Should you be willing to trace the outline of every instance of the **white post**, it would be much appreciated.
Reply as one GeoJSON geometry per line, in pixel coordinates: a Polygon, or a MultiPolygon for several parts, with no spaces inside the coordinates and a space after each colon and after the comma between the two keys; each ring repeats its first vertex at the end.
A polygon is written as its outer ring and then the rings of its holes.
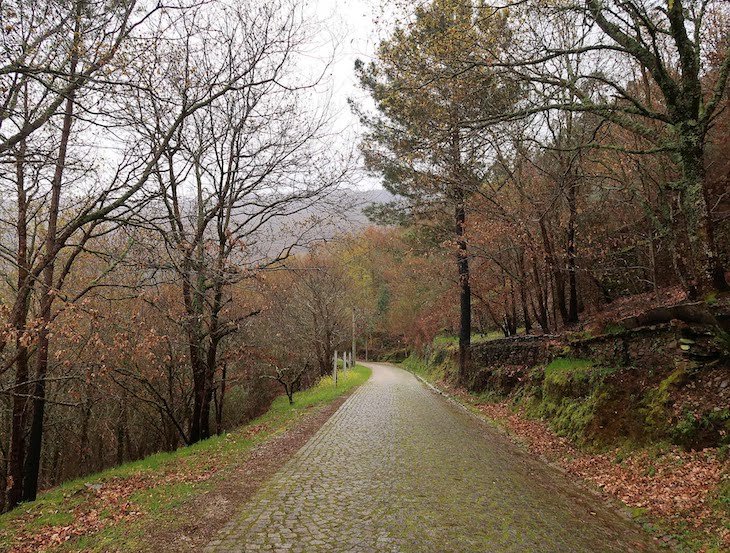
{"type": "Polygon", "coordinates": [[[355,309],[353,305],[352,310],[352,344],[351,359],[352,367],[354,367],[356,360],[356,326],[355,309]]]}
{"type": "Polygon", "coordinates": [[[334,353],[333,373],[333,377],[335,388],[337,385],[337,375],[338,353],[336,350],[334,353]]]}

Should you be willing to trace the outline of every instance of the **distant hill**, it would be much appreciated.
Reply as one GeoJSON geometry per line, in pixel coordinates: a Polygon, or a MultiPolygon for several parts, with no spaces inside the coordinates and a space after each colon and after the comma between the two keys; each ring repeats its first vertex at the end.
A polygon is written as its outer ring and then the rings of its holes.
{"type": "Polygon", "coordinates": [[[347,190],[344,195],[345,205],[349,205],[349,216],[347,217],[350,223],[355,229],[359,227],[366,226],[370,224],[363,212],[364,209],[371,205],[386,203],[391,201],[395,198],[391,193],[382,188],[359,190],[347,190]]]}
{"type": "Polygon", "coordinates": [[[354,232],[371,224],[363,210],[371,205],[385,203],[392,200],[394,196],[382,188],[364,189],[344,189],[334,192],[328,197],[312,203],[312,205],[288,209],[292,213],[271,219],[265,229],[261,229],[257,246],[258,254],[263,258],[275,256],[277,252],[295,242],[302,244],[294,250],[304,249],[309,245],[319,242],[331,240],[340,234],[354,232]]]}

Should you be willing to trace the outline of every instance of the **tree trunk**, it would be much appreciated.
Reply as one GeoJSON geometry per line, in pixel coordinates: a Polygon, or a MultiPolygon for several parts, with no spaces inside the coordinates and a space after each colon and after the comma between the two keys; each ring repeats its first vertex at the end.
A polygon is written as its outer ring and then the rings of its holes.
{"type": "Polygon", "coordinates": [[[457,260],[460,294],[460,318],[459,341],[459,368],[461,378],[465,376],[468,362],[471,332],[471,298],[469,264],[465,234],[465,204],[463,190],[455,209],[455,228],[457,248],[457,260]]]}
{"type": "Polygon", "coordinates": [[[203,332],[201,328],[203,316],[202,311],[204,300],[201,292],[204,286],[201,275],[202,267],[191,259],[186,259],[188,266],[183,272],[182,292],[186,310],[188,346],[193,384],[193,406],[190,424],[189,440],[190,444],[200,441],[203,436],[203,413],[207,398],[207,376],[206,357],[204,353],[204,347],[203,332]],[[196,287],[191,284],[194,278],[196,287]]]}
{"type": "Polygon", "coordinates": [[[657,250],[655,234],[651,226],[648,230],[649,253],[650,261],[650,266],[652,282],[652,287],[656,301],[659,301],[659,290],[658,283],[659,281],[657,259],[657,250]]]}
{"type": "Polygon", "coordinates": [[[532,259],[532,265],[536,288],[536,293],[538,305],[537,308],[533,308],[533,312],[544,333],[549,333],[550,331],[548,305],[548,291],[547,286],[543,285],[543,279],[540,278],[540,274],[536,258],[533,254],[532,259]]]}
{"type": "Polygon", "coordinates": [[[25,148],[22,142],[17,159],[18,214],[16,227],[18,243],[17,256],[18,275],[17,282],[17,294],[12,314],[12,325],[16,333],[15,343],[16,353],[16,370],[12,401],[10,442],[7,465],[7,487],[4,508],[13,509],[22,498],[23,465],[25,457],[25,445],[27,409],[29,401],[30,384],[28,383],[29,357],[24,335],[26,328],[30,292],[29,271],[27,255],[27,200],[25,191],[24,168],[24,158],[25,148]]]}
{"type": "Polygon", "coordinates": [[[221,435],[223,431],[223,422],[224,404],[226,389],[227,367],[227,363],[223,362],[222,369],[220,391],[219,395],[216,396],[216,431],[217,435],[221,435]]]}
{"type": "Polygon", "coordinates": [[[117,422],[116,431],[116,464],[120,465],[124,462],[125,456],[125,444],[127,436],[127,418],[126,399],[123,389],[120,404],[120,410],[117,422]]]}
{"type": "Polygon", "coordinates": [[[577,213],[577,183],[572,179],[568,186],[567,195],[569,211],[569,216],[567,232],[567,246],[566,250],[567,258],[568,283],[569,295],[567,324],[576,324],[578,321],[578,300],[577,285],[576,262],[576,235],[577,213]]]}
{"type": "Polygon", "coordinates": [[[205,392],[204,401],[201,410],[201,438],[206,439],[211,436],[210,425],[210,415],[214,389],[215,373],[217,365],[217,356],[218,340],[214,338],[209,346],[205,371],[205,392]]]}
{"type": "Polygon", "coordinates": [[[554,289],[553,300],[553,309],[558,311],[564,324],[568,324],[569,316],[565,299],[565,286],[561,267],[557,264],[544,219],[541,218],[539,223],[545,256],[546,265],[548,266],[553,278],[554,289]]]}
{"type": "Polygon", "coordinates": [[[525,330],[525,334],[530,334],[532,329],[532,324],[529,312],[528,294],[527,285],[527,273],[525,269],[524,258],[524,252],[519,250],[518,257],[518,262],[520,274],[519,292],[525,330]]]}
{"type": "Polygon", "coordinates": [[[198,345],[191,342],[190,347],[191,362],[193,375],[193,406],[189,438],[190,444],[196,443],[202,439],[202,429],[201,425],[202,419],[203,405],[205,402],[205,368],[203,363],[198,354],[198,345]]]}
{"type": "Polygon", "coordinates": [[[714,290],[727,292],[730,288],[725,278],[725,271],[718,254],[715,241],[714,228],[709,210],[702,138],[687,130],[680,138],[680,156],[684,185],[681,191],[681,201],[687,224],[687,232],[691,257],[696,263],[695,273],[697,293],[704,294],[714,290]]]}
{"type": "Polygon", "coordinates": [[[89,442],[89,431],[92,412],[92,405],[90,399],[87,397],[82,415],[81,426],[80,447],[77,472],[78,476],[84,474],[91,452],[91,448],[89,442]]]}
{"type": "Polygon", "coordinates": [[[513,279],[509,279],[510,286],[509,303],[509,309],[506,309],[506,316],[505,318],[508,332],[508,336],[513,336],[517,334],[517,310],[514,283],[513,279]]]}
{"type": "MultiPolygon", "coordinates": [[[[23,499],[29,501],[36,500],[40,467],[44,423],[46,376],[48,371],[50,342],[49,338],[53,304],[55,297],[53,289],[55,265],[55,256],[57,249],[57,229],[60,206],[60,199],[68,147],[74,115],[74,106],[75,94],[73,89],[66,100],[59,147],[51,189],[51,199],[49,208],[47,233],[44,248],[48,261],[44,269],[41,289],[40,312],[41,325],[36,356],[36,380],[33,397],[33,413],[23,486],[23,499]]],[[[76,4],[74,39],[71,45],[69,75],[73,78],[76,73],[80,48],[80,26],[83,1],[76,4]]]]}

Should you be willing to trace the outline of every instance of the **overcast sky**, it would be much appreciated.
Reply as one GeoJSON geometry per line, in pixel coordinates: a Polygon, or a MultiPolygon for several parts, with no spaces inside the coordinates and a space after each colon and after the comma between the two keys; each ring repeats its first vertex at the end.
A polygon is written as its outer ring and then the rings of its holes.
{"type": "Polygon", "coordinates": [[[315,0],[317,12],[325,22],[324,26],[329,29],[332,36],[323,40],[322,49],[324,57],[331,52],[333,44],[336,48],[335,59],[331,69],[333,93],[333,109],[337,111],[338,127],[347,129],[357,124],[357,119],[351,112],[347,104],[347,98],[362,96],[362,92],[358,89],[353,67],[356,59],[370,60],[377,45],[377,40],[374,21],[375,11],[379,9],[379,0],[315,0]]]}
{"type": "MultiPolygon", "coordinates": [[[[331,91],[330,111],[334,114],[336,130],[342,131],[343,144],[351,144],[359,142],[360,123],[347,103],[349,97],[359,101],[367,98],[364,92],[358,88],[354,68],[355,60],[359,58],[366,62],[372,59],[379,40],[375,22],[376,17],[382,15],[383,0],[312,0],[312,5],[322,23],[322,28],[326,29],[321,39],[317,40],[322,59],[332,55],[334,46],[335,57],[330,69],[330,78],[327,86],[331,91]]],[[[358,189],[367,189],[380,187],[379,178],[363,175],[358,189]]]]}

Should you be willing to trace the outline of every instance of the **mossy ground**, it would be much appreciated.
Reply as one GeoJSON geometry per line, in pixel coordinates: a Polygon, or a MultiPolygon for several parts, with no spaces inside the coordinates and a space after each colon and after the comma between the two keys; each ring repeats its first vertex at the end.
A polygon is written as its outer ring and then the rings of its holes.
{"type": "MultiPolygon", "coordinates": [[[[0,517],[0,550],[7,551],[22,545],[25,537],[51,532],[56,528],[70,525],[92,510],[100,522],[98,531],[73,537],[53,550],[66,551],[135,551],[140,549],[150,524],[170,524],[177,505],[205,492],[212,486],[208,475],[239,462],[252,448],[291,427],[312,408],[328,404],[368,379],[372,371],[364,366],[357,366],[352,370],[341,373],[336,388],[331,377],[324,378],[316,385],[295,395],[294,405],[290,405],[285,395],[277,398],[265,414],[239,429],[172,452],[164,452],[93,475],[70,481],[40,495],[37,501],[23,505],[0,517]],[[135,516],[119,517],[118,505],[89,505],[98,501],[93,490],[119,487],[125,511],[135,516]],[[131,489],[124,491],[125,484],[131,489]]],[[[34,551],[28,546],[21,551],[34,551]]]]}

